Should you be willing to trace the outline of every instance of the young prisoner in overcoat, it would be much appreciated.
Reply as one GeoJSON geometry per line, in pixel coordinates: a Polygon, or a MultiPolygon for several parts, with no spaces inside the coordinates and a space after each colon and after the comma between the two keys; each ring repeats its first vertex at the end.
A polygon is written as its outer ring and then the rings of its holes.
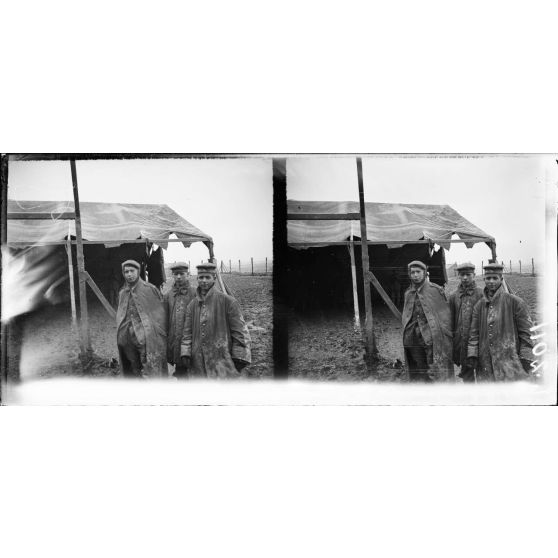
{"type": "Polygon", "coordinates": [[[175,366],[174,375],[176,378],[183,379],[187,378],[187,371],[182,365],[180,354],[182,337],[184,332],[184,326],[187,306],[195,296],[195,289],[190,286],[188,273],[189,267],[187,263],[183,262],[177,262],[170,267],[173,278],[173,284],[170,290],[163,295],[164,302],[167,318],[167,359],[168,363],[175,366]]]}
{"type": "Polygon", "coordinates": [[[530,338],[532,323],[526,303],[519,297],[505,291],[503,287],[503,266],[497,263],[491,263],[484,266],[484,274],[485,286],[482,297],[474,307],[468,346],[466,366],[470,374],[476,374],[477,381],[509,381],[526,379],[530,376],[531,362],[535,359],[532,352],[533,342],[530,338]]]}
{"type": "Polygon", "coordinates": [[[465,262],[457,266],[458,277],[460,282],[456,290],[449,297],[453,338],[453,363],[461,368],[459,376],[463,381],[467,383],[475,381],[475,377],[471,370],[466,367],[468,344],[473,311],[474,306],[482,296],[483,292],[482,288],[477,286],[475,282],[475,265],[469,262],[465,262]]]}
{"type": "Polygon", "coordinates": [[[136,260],[127,260],[121,264],[126,285],[119,292],[118,308],[116,313],[117,335],[117,343],[122,373],[126,377],[152,378],[168,376],[166,353],[167,344],[166,339],[166,316],[161,293],[155,286],[144,281],[139,277],[140,265],[136,260]]]}
{"type": "Polygon", "coordinates": [[[215,264],[210,263],[197,266],[198,285],[194,299],[189,303],[186,313],[181,349],[182,364],[188,371],[189,376],[213,378],[223,378],[239,376],[242,369],[251,363],[251,339],[238,302],[233,297],[215,289],[216,269],[215,264]]]}
{"type": "Polygon", "coordinates": [[[450,308],[443,288],[429,281],[427,274],[427,267],[423,262],[416,260],[408,263],[408,270],[411,284],[405,293],[404,306],[402,317],[404,354],[410,381],[450,381],[454,379],[452,352],[453,354],[450,308]]]}

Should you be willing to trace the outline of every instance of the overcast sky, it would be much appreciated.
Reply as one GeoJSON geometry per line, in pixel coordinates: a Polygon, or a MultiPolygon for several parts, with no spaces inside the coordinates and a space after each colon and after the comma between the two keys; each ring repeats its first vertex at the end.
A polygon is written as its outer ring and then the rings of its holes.
{"type": "MultiPolygon", "coordinates": [[[[256,261],[272,256],[272,166],[270,158],[255,159],[196,159],[78,160],[76,164],[80,201],[166,204],[192,224],[214,238],[216,257],[220,260],[246,260],[253,256],[256,261]]],[[[70,165],[69,161],[35,162],[9,161],[8,192],[10,199],[25,200],[73,200],[70,165]]],[[[165,261],[190,260],[192,265],[208,258],[207,248],[199,242],[186,249],[179,243],[170,243],[165,255],[165,261]]]]}
{"type": "MultiPolygon", "coordinates": [[[[511,261],[514,269],[520,258],[523,265],[535,257],[535,264],[542,262],[545,237],[545,182],[553,182],[556,189],[556,157],[535,156],[430,157],[375,156],[363,159],[363,176],[366,201],[401,203],[448,204],[475,225],[496,238],[498,260],[511,261]]],[[[358,201],[358,188],[355,157],[295,158],[288,161],[287,171],[288,199],[358,201]]],[[[463,244],[452,244],[446,255],[447,263],[471,260],[479,269],[482,260],[487,261],[491,254],[486,244],[481,243],[468,250],[463,244]]]]}

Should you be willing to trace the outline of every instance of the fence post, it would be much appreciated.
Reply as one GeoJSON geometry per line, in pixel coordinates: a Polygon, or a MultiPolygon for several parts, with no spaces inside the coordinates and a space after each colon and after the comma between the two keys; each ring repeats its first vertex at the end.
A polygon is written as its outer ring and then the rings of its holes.
{"type": "Polygon", "coordinates": [[[241,263],[240,259],[238,260],[239,266],[239,273],[241,273],[241,263]]]}
{"type": "Polygon", "coordinates": [[[230,258],[229,261],[229,273],[232,273],[232,266],[230,258]]]}
{"type": "Polygon", "coordinates": [[[510,264],[509,271],[510,275],[512,272],[512,263],[510,259],[510,264]]]}
{"type": "Polygon", "coordinates": [[[251,257],[251,273],[252,277],[254,275],[253,264],[253,257],[251,257]]]}
{"type": "Polygon", "coordinates": [[[267,256],[265,259],[265,272],[267,275],[267,256]]]}
{"type": "Polygon", "coordinates": [[[532,258],[532,273],[533,277],[535,275],[534,262],[534,258],[532,258]]]}
{"type": "Polygon", "coordinates": [[[223,262],[221,259],[221,273],[223,273],[223,262]]]}
{"type": "Polygon", "coordinates": [[[522,267],[521,260],[519,260],[519,272],[521,275],[522,271],[522,267]]]}
{"type": "Polygon", "coordinates": [[[484,260],[481,260],[481,276],[484,276],[484,260]]]}

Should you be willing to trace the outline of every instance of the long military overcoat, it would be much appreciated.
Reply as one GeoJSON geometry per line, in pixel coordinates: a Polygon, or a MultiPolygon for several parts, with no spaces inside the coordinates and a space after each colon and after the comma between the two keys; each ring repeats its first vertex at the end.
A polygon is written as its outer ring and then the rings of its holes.
{"type": "Polygon", "coordinates": [[[195,296],[195,289],[186,286],[179,289],[173,287],[168,292],[163,295],[164,304],[167,317],[167,361],[171,364],[180,365],[180,352],[186,314],[187,306],[195,296]]]}
{"type": "Polygon", "coordinates": [[[477,379],[481,380],[510,381],[528,378],[519,359],[534,360],[532,351],[533,343],[530,337],[532,324],[527,306],[523,300],[516,296],[505,292],[501,286],[490,300],[485,289],[482,297],[476,304],[474,308],[468,346],[468,356],[478,356],[477,379]]]}
{"type": "Polygon", "coordinates": [[[460,285],[458,289],[450,295],[449,300],[450,307],[453,338],[453,362],[457,365],[463,367],[467,357],[468,344],[472,317],[474,306],[483,295],[483,288],[474,285],[467,289],[460,285]]]}
{"type": "Polygon", "coordinates": [[[195,376],[214,378],[234,377],[239,375],[235,367],[232,359],[239,359],[251,363],[251,339],[238,303],[234,298],[217,290],[213,286],[203,298],[198,288],[194,299],[189,303],[186,313],[183,337],[181,347],[181,356],[191,356],[190,375],[195,376]]]}
{"type": "MultiPolygon", "coordinates": [[[[134,287],[130,288],[126,286],[121,289],[119,295],[119,302],[116,316],[117,332],[124,321],[130,297],[134,300],[144,330],[146,342],[146,362],[142,371],[142,377],[168,377],[168,372],[166,354],[166,315],[160,290],[140,278],[134,287]]],[[[119,350],[122,372],[126,375],[129,371],[123,369],[125,360],[119,350]]]]}
{"type": "MultiPolygon", "coordinates": [[[[454,380],[452,333],[450,308],[443,288],[427,280],[417,289],[412,286],[405,291],[404,307],[402,315],[403,332],[411,319],[415,300],[417,295],[422,305],[432,336],[433,362],[430,372],[433,379],[437,381],[454,380]]],[[[404,351],[406,364],[408,369],[407,351],[404,351]]]]}

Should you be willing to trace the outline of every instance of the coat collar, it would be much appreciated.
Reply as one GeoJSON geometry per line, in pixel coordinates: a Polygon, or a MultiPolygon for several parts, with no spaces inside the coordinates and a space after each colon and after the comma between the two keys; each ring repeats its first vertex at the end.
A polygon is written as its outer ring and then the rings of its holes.
{"type": "Polygon", "coordinates": [[[181,287],[178,287],[178,286],[174,284],[172,290],[173,294],[176,296],[181,294],[183,295],[187,295],[189,291],[189,285],[181,287]]]}
{"type": "Polygon", "coordinates": [[[483,291],[483,296],[485,303],[495,302],[498,300],[500,296],[503,291],[502,285],[500,285],[492,297],[489,297],[486,286],[483,291]]]}
{"type": "Polygon", "coordinates": [[[476,289],[476,284],[474,284],[468,287],[464,287],[461,283],[458,287],[459,296],[461,297],[466,296],[470,296],[474,294],[476,289]]]}
{"type": "Polygon", "coordinates": [[[420,293],[429,282],[428,278],[427,280],[426,278],[425,280],[417,289],[412,283],[410,287],[411,288],[411,292],[416,293],[420,293]]]}
{"type": "Polygon", "coordinates": [[[135,292],[135,291],[140,283],[142,282],[141,278],[139,278],[137,282],[132,286],[130,287],[127,283],[125,287],[126,292],[130,293],[135,292]]]}
{"type": "Polygon", "coordinates": [[[199,287],[197,287],[196,292],[196,297],[199,302],[207,301],[209,299],[213,297],[213,294],[215,290],[215,285],[210,288],[210,289],[205,296],[206,297],[202,297],[199,287]]]}

